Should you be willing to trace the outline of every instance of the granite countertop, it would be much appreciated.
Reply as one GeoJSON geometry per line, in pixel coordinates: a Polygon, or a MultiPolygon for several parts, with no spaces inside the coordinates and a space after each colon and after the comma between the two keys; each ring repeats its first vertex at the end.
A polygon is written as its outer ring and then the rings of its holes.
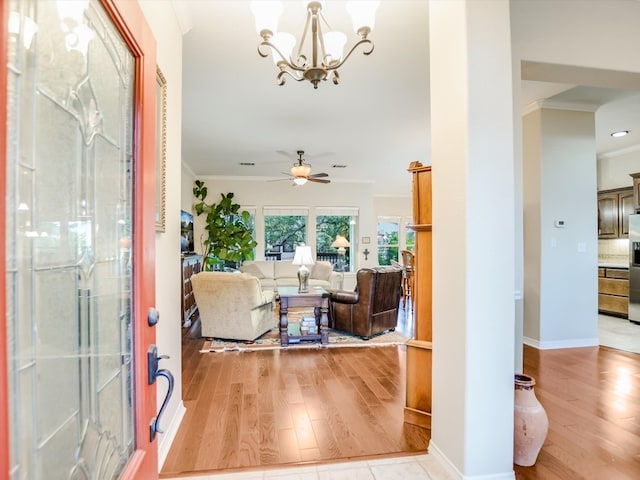
{"type": "Polygon", "coordinates": [[[613,260],[599,260],[598,263],[598,267],[609,268],[622,268],[627,269],[630,267],[629,266],[628,262],[617,261],[613,260]]]}

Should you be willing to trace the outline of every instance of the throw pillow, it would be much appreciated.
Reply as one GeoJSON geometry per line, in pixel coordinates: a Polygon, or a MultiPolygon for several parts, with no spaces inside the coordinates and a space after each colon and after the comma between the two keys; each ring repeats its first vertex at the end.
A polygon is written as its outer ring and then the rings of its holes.
{"type": "Polygon", "coordinates": [[[334,268],[332,266],[329,262],[321,261],[317,261],[313,266],[311,272],[310,277],[314,279],[329,281],[334,268]]]}
{"type": "Polygon", "coordinates": [[[254,264],[247,264],[241,266],[240,269],[243,273],[246,273],[251,275],[259,279],[261,279],[265,278],[264,275],[258,266],[254,264]]]}

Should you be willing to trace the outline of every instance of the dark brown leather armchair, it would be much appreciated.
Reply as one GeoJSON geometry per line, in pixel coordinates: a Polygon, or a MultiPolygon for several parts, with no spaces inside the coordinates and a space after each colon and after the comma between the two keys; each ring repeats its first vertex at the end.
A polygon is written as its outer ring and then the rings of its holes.
{"type": "Polygon", "coordinates": [[[374,335],[389,330],[394,330],[397,324],[398,311],[400,299],[402,294],[402,269],[395,267],[378,267],[361,269],[357,273],[355,291],[330,290],[329,327],[335,329],[351,333],[362,337],[367,340],[374,335]]]}

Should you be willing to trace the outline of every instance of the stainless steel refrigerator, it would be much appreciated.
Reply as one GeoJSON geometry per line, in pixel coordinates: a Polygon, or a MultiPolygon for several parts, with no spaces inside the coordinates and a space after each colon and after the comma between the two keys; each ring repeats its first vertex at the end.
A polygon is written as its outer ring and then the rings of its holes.
{"type": "Polygon", "coordinates": [[[635,323],[640,324],[640,214],[629,215],[629,246],[630,250],[629,261],[629,310],[628,317],[630,321],[635,323]]]}

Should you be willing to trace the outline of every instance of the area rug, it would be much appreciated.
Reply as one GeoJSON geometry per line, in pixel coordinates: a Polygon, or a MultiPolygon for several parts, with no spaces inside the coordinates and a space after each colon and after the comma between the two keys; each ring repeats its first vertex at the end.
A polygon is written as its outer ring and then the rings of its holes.
{"type": "MultiPolygon", "coordinates": [[[[409,338],[396,331],[387,332],[374,336],[369,340],[364,340],[357,336],[351,335],[345,332],[329,330],[329,342],[326,346],[317,341],[305,341],[298,343],[291,343],[284,349],[315,349],[345,347],[376,347],[404,345],[409,338]]],[[[219,353],[231,351],[244,352],[281,349],[279,327],[275,327],[252,342],[220,339],[213,339],[205,340],[200,353],[219,353]]]]}

